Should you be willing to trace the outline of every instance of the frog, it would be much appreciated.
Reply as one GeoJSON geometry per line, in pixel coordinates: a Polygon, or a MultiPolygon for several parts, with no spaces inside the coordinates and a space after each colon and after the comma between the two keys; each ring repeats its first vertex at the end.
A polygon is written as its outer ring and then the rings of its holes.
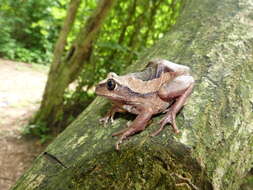
{"type": "Polygon", "coordinates": [[[150,135],[153,137],[159,134],[164,129],[167,124],[171,124],[173,131],[177,134],[180,132],[176,124],[176,115],[186,103],[186,101],[192,92],[195,82],[189,67],[184,65],[175,63],[165,59],[157,58],[149,61],[148,62],[143,70],[123,75],[117,75],[116,73],[110,72],[105,79],[99,82],[95,89],[95,93],[110,100],[113,106],[104,117],[100,119],[100,122],[106,124],[114,121],[114,117],[117,112],[121,113],[126,112],[137,115],[136,116],[132,123],[122,130],[112,134],[112,136],[117,136],[119,137],[115,145],[116,150],[118,150],[123,141],[131,136],[144,130],[149,124],[153,116],[162,113],[166,114],[159,123],[160,127],[150,135]]]}

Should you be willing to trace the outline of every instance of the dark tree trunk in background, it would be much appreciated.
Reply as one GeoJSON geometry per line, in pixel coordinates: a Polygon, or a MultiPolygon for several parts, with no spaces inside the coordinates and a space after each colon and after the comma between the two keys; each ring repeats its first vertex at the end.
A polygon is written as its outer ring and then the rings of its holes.
{"type": "Polygon", "coordinates": [[[33,165],[19,180],[13,189],[18,190],[46,189],[51,190],[59,189],[63,190],[68,189],[218,189],[230,190],[238,189],[242,179],[252,166],[253,156],[253,128],[253,81],[253,5],[252,0],[188,0],[185,5],[178,22],[166,36],[158,42],[156,46],[146,52],[139,61],[131,66],[130,71],[135,71],[144,67],[148,60],[159,57],[190,66],[196,82],[194,90],[187,104],[177,118],[177,123],[181,131],[180,135],[175,135],[169,126],[158,136],[153,138],[149,137],[150,133],[157,129],[157,123],[161,116],[155,117],[152,124],[143,132],[134,136],[122,145],[119,152],[115,151],[114,146],[116,139],[110,137],[112,133],[124,127],[127,121],[120,116],[112,126],[105,128],[99,124],[98,120],[108,109],[108,103],[101,98],[97,98],[46,150],[58,157],[68,168],[66,169],[57,164],[50,162],[41,155],[35,161],[33,165]]]}
{"type": "Polygon", "coordinates": [[[42,124],[48,127],[53,128],[55,122],[60,121],[63,114],[63,109],[64,93],[70,83],[74,81],[77,77],[80,72],[83,68],[83,64],[87,61],[91,53],[92,41],[95,39],[96,35],[114,2],[114,0],[100,0],[96,9],[92,15],[91,15],[86,24],[81,30],[78,35],[70,50],[69,54],[66,57],[64,51],[66,44],[67,36],[71,30],[75,17],[78,8],[80,4],[80,0],[72,0],[69,7],[66,18],[64,22],[63,27],[58,40],[55,47],[54,55],[54,59],[49,72],[48,79],[44,93],[42,102],[39,110],[35,118],[32,123],[38,124],[42,124]]]}

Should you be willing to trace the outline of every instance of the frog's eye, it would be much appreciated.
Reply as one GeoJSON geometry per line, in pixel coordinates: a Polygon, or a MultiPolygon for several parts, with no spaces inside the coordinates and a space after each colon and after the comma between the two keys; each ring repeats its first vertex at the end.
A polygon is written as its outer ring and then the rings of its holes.
{"type": "Polygon", "coordinates": [[[110,90],[114,90],[116,86],[116,82],[112,79],[108,79],[107,82],[107,89],[110,90]]]}

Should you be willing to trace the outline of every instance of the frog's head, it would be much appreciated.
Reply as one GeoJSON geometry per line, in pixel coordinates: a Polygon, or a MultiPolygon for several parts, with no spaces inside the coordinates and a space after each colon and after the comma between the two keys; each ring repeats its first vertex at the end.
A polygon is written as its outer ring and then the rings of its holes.
{"type": "Polygon", "coordinates": [[[120,76],[119,76],[115,73],[111,73],[113,72],[109,73],[106,79],[101,81],[96,87],[96,89],[95,91],[97,95],[102,96],[103,96],[114,101],[126,101],[129,94],[129,89],[126,85],[126,82],[124,82],[124,77],[120,76]]]}

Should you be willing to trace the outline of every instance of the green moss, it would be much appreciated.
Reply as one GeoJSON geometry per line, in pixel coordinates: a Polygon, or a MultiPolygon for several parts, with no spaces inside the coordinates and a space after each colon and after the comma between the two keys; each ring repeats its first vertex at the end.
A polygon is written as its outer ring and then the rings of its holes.
{"type": "Polygon", "coordinates": [[[203,176],[200,176],[196,168],[192,170],[186,169],[186,165],[174,158],[170,156],[170,152],[166,149],[162,150],[157,147],[157,149],[151,145],[141,147],[137,146],[128,145],[125,151],[119,152],[112,151],[97,155],[96,157],[88,161],[89,168],[87,168],[87,163],[80,162],[77,167],[75,174],[71,181],[75,189],[109,189],[177,189],[176,184],[180,183],[181,179],[177,179],[177,175],[184,176],[194,183],[201,183],[203,187],[203,176]]]}

